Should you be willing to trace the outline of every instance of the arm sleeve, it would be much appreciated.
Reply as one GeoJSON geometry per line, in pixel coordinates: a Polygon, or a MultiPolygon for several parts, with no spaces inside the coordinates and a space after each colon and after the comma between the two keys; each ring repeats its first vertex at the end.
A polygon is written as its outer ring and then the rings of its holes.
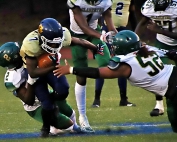
{"type": "Polygon", "coordinates": [[[99,78],[100,76],[99,69],[98,68],[88,67],[83,68],[85,67],[73,67],[73,74],[84,77],[93,78],[99,78]]]}

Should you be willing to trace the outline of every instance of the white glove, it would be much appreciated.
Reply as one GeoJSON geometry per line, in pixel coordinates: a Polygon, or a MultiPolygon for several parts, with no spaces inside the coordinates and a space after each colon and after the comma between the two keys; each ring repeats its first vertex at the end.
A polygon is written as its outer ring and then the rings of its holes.
{"type": "Polygon", "coordinates": [[[104,31],[102,31],[102,35],[100,36],[100,40],[101,40],[107,43],[111,44],[112,41],[112,37],[117,33],[113,31],[110,31],[106,33],[105,31],[104,31]]]}
{"type": "Polygon", "coordinates": [[[28,78],[27,83],[31,85],[32,85],[39,79],[37,78],[31,78],[29,74],[28,73],[28,78]]]}

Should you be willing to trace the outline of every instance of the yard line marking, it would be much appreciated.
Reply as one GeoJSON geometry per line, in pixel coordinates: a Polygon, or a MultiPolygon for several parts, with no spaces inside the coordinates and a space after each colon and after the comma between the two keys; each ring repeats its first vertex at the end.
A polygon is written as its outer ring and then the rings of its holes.
{"type": "MultiPolygon", "coordinates": [[[[103,130],[99,130],[96,129],[94,134],[79,134],[73,133],[75,134],[68,133],[60,135],[58,136],[61,137],[79,136],[89,136],[106,135],[132,135],[147,134],[151,134],[168,133],[173,133],[171,128],[168,122],[164,122],[154,123],[149,122],[143,123],[140,122],[136,123],[128,123],[118,124],[114,124],[106,125],[110,127],[103,130]],[[110,126],[114,127],[114,129],[111,129],[110,126]],[[129,129],[126,129],[127,128],[129,129]]],[[[31,138],[35,138],[40,136],[40,133],[35,132],[33,133],[22,133],[4,134],[0,134],[0,140],[3,139],[16,139],[31,138]]],[[[100,129],[100,127],[96,127],[94,128],[98,128],[100,129]]]]}

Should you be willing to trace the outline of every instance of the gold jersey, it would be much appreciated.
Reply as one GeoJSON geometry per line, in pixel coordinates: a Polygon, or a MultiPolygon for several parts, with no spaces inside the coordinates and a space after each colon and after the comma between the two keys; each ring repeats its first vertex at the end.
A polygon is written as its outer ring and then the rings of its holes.
{"type": "MultiPolygon", "coordinates": [[[[25,69],[26,67],[26,61],[25,57],[26,55],[32,57],[37,57],[46,52],[42,48],[39,44],[39,34],[37,30],[36,30],[34,31],[33,31],[26,36],[23,41],[22,44],[20,52],[20,54],[22,57],[24,64],[25,69]]],[[[64,40],[62,44],[63,47],[68,46],[72,43],[71,42],[72,38],[70,33],[68,29],[65,27],[63,27],[63,32],[64,40]]]]}
{"type": "Polygon", "coordinates": [[[132,0],[113,0],[112,11],[112,16],[113,22],[116,28],[121,27],[119,26],[123,26],[125,27],[127,25],[128,21],[129,13],[129,9],[131,1],[132,0]]]}

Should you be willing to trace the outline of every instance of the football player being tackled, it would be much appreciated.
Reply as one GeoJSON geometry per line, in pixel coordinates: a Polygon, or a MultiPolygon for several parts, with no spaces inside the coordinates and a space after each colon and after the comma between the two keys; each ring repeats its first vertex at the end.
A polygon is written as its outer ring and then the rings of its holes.
{"type": "MultiPolygon", "coordinates": [[[[0,66],[3,67],[7,68],[7,70],[4,77],[4,82],[6,89],[13,93],[14,96],[19,98],[22,102],[24,107],[24,110],[34,119],[42,123],[43,121],[41,113],[42,112],[42,108],[41,103],[35,96],[35,94],[34,89],[37,78],[32,78],[27,74],[26,70],[23,66],[23,62],[21,57],[19,53],[20,52],[20,48],[18,43],[16,42],[7,42],[0,47],[0,66]]],[[[60,112],[57,112],[56,117],[55,127],[51,126],[50,127],[50,131],[51,135],[55,135],[59,133],[66,131],[64,130],[70,131],[81,132],[80,127],[77,125],[76,120],[75,111],[67,104],[66,100],[61,100],[55,101],[56,105],[56,106],[60,108],[60,112]],[[65,131],[58,130],[61,129],[65,131]]],[[[42,58],[45,62],[45,58],[42,58]]],[[[52,91],[51,94],[52,96],[52,91]]]]}
{"type": "MultiPolygon", "coordinates": [[[[61,24],[56,20],[52,18],[44,18],[40,23],[38,29],[33,31],[26,36],[24,40],[20,50],[20,54],[24,62],[24,66],[27,70],[29,74],[32,78],[40,78],[36,81],[34,90],[37,97],[41,103],[42,109],[42,113],[43,125],[41,131],[41,136],[48,136],[50,129],[50,125],[56,125],[53,123],[56,118],[55,112],[58,110],[55,104],[56,100],[65,102],[65,100],[69,93],[69,85],[65,76],[58,78],[53,75],[53,70],[55,69],[55,65],[59,63],[61,55],[59,52],[62,46],[66,46],[71,44],[79,44],[82,46],[88,47],[95,51],[99,50],[99,45],[98,47],[85,40],[77,38],[71,38],[69,31],[65,28],[62,28],[61,24]],[[40,58],[45,54],[49,57],[44,57],[47,61],[40,68],[40,58]],[[51,95],[48,90],[48,85],[50,85],[54,91],[51,95]],[[49,62],[52,61],[52,65],[51,62],[49,62]]],[[[85,132],[89,132],[83,128],[82,131],[85,132]]],[[[66,103],[63,103],[63,108],[65,108],[66,103]]],[[[58,109],[60,110],[61,105],[58,109]]]]}
{"type": "MultiPolygon", "coordinates": [[[[163,64],[160,58],[155,51],[151,51],[146,48],[146,45],[141,45],[138,35],[133,32],[128,30],[124,30],[116,34],[112,39],[112,44],[115,55],[114,57],[110,59],[109,64],[105,67],[96,68],[90,67],[72,67],[66,62],[65,66],[56,65],[57,69],[53,72],[58,78],[62,75],[71,74],[92,78],[103,78],[108,79],[120,77],[124,77],[128,79],[132,85],[143,88],[144,89],[155,94],[157,94],[163,97],[166,97],[167,109],[168,118],[171,124],[171,126],[174,132],[177,132],[177,92],[177,67],[171,64],[172,65],[163,64]]],[[[170,59],[177,60],[177,50],[170,50],[169,52],[165,53],[170,59]]]]}

